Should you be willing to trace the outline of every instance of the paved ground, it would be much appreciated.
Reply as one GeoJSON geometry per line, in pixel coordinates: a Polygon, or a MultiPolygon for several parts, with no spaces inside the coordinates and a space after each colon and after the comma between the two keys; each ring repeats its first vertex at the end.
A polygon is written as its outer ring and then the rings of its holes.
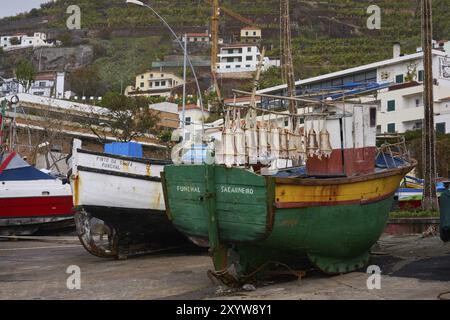
{"type": "Polygon", "coordinates": [[[374,249],[371,264],[380,266],[382,271],[381,290],[367,290],[368,275],[362,271],[330,278],[314,271],[301,281],[282,282],[261,284],[256,291],[247,292],[243,291],[233,292],[212,283],[206,275],[207,270],[212,267],[210,259],[203,251],[187,249],[133,258],[123,261],[103,260],[88,254],[78,242],[76,238],[52,238],[45,241],[0,241],[0,299],[296,299],[437,299],[439,294],[450,290],[450,244],[444,244],[436,237],[422,239],[420,236],[384,237],[374,249]],[[68,290],[65,284],[69,275],[65,272],[69,265],[78,265],[81,270],[81,290],[68,290]]]}

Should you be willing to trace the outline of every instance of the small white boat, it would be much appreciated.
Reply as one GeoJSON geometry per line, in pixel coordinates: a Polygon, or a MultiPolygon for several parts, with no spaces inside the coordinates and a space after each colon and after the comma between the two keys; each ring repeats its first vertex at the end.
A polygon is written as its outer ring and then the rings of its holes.
{"type": "Polygon", "coordinates": [[[32,235],[41,231],[55,231],[64,229],[74,227],[72,208],[72,196],[70,186],[55,178],[31,166],[25,161],[15,152],[0,152],[0,235],[32,235]]]}
{"type": "Polygon", "coordinates": [[[160,174],[164,167],[172,162],[159,160],[134,158],[83,150],[80,140],[74,140],[71,156],[69,162],[71,169],[69,173],[73,194],[73,201],[78,235],[85,248],[91,253],[97,256],[104,257],[126,258],[130,254],[144,253],[152,250],[187,242],[184,236],[173,228],[166,215],[160,174]]]}

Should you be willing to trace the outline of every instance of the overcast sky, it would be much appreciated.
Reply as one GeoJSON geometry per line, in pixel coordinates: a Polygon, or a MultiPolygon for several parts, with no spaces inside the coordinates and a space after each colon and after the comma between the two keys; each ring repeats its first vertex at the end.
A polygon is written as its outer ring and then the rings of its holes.
{"type": "Polygon", "coordinates": [[[26,12],[27,12],[34,8],[39,8],[41,3],[45,3],[50,1],[52,0],[0,0],[0,18],[8,16],[13,16],[19,13],[26,12]]]}

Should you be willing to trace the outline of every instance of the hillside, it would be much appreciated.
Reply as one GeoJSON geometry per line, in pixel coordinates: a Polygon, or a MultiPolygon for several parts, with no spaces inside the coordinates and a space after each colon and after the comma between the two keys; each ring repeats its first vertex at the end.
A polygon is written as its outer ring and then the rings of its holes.
{"type": "MultiPolygon", "coordinates": [[[[391,43],[399,40],[405,53],[412,52],[420,45],[420,3],[416,0],[337,0],[307,1],[292,0],[292,10],[294,59],[297,78],[309,77],[387,58],[392,54],[391,43]],[[377,3],[382,9],[382,29],[374,31],[366,29],[367,7],[377,3]]],[[[63,41],[66,46],[85,44],[92,46],[94,53],[93,64],[98,67],[106,90],[118,90],[123,83],[131,84],[134,74],[150,67],[152,61],[162,59],[164,55],[173,53],[171,39],[160,22],[149,10],[124,4],[125,0],[56,0],[28,13],[0,20],[0,34],[16,31],[47,31],[50,36],[63,41]],[[65,26],[67,17],[66,8],[73,4],[79,5],[82,11],[82,31],[68,32],[65,26]]],[[[270,49],[268,54],[275,57],[279,55],[279,0],[224,0],[221,4],[264,26],[263,36],[266,47],[270,49]]],[[[211,11],[209,1],[201,0],[152,1],[155,7],[178,32],[206,30],[209,26],[209,18],[211,11]]],[[[450,20],[445,16],[450,0],[434,0],[435,39],[450,39],[450,20]]],[[[227,40],[238,30],[242,23],[225,16],[221,20],[221,36],[227,40]]],[[[265,78],[264,85],[277,84],[276,74],[265,78]]],[[[3,62],[11,60],[0,59],[0,68],[8,68],[3,62]]]]}

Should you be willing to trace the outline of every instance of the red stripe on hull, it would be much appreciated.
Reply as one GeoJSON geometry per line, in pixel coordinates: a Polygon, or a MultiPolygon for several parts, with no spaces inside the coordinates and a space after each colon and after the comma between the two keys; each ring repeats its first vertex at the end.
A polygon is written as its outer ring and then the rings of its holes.
{"type": "Polygon", "coordinates": [[[66,216],[73,214],[72,211],[73,205],[71,196],[63,196],[59,197],[45,197],[23,198],[12,198],[0,199],[0,218],[36,217],[66,216]]]}

